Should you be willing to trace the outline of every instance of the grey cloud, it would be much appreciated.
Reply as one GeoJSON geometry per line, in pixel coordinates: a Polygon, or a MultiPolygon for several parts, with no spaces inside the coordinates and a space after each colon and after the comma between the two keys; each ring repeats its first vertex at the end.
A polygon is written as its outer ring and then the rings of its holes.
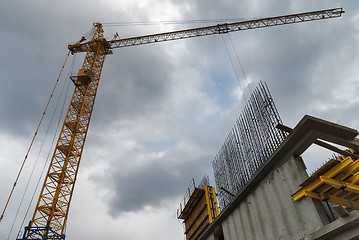
{"type": "Polygon", "coordinates": [[[105,187],[110,194],[108,197],[108,211],[113,217],[117,217],[126,212],[137,212],[142,211],[147,206],[155,208],[161,208],[163,201],[169,201],[177,198],[181,199],[190,180],[193,176],[197,181],[205,174],[210,174],[211,168],[209,163],[216,152],[216,144],[207,144],[202,138],[202,142],[190,143],[193,149],[177,149],[173,147],[168,150],[164,156],[156,159],[148,159],[145,163],[138,165],[133,169],[127,167],[122,162],[127,162],[136,164],[136,159],[141,158],[141,154],[151,153],[142,149],[142,151],[138,149],[134,152],[129,152],[111,161],[111,168],[107,169],[106,175],[98,175],[92,176],[91,180],[97,183],[98,187],[105,187]]]}
{"type": "MultiPolygon", "coordinates": [[[[99,184],[98,187],[106,186],[110,194],[108,201],[108,211],[111,216],[116,217],[126,212],[135,212],[142,211],[145,206],[160,208],[162,202],[170,200],[183,194],[191,178],[196,178],[196,181],[211,170],[210,162],[212,157],[216,152],[216,145],[219,145],[218,141],[207,141],[208,134],[202,134],[198,131],[194,130],[194,134],[193,138],[180,141],[173,141],[170,145],[158,143],[156,148],[158,149],[157,153],[164,151],[163,155],[154,157],[150,157],[139,164],[136,160],[142,159],[144,155],[150,155],[157,152],[152,152],[153,146],[149,149],[144,145],[140,148],[136,148],[121,155],[111,160],[110,168],[103,174],[92,175],[91,180],[99,184]],[[127,167],[130,162],[136,166],[135,168],[127,167]]],[[[183,139],[185,136],[179,137],[183,139]]]]}
{"type": "Polygon", "coordinates": [[[169,86],[170,84],[169,74],[173,66],[165,61],[166,57],[162,50],[156,50],[160,53],[152,53],[147,49],[141,49],[137,51],[133,48],[126,52],[121,49],[116,52],[120,57],[113,56],[109,56],[105,63],[109,65],[105,67],[100,90],[96,105],[95,119],[99,118],[99,121],[113,119],[126,120],[138,116],[159,112],[170,92],[169,86]]]}

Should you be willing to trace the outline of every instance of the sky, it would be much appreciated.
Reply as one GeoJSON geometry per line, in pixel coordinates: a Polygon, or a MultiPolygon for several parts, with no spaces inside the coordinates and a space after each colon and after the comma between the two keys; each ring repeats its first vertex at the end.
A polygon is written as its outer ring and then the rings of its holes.
{"type": "MultiPolygon", "coordinates": [[[[2,211],[67,53],[67,44],[76,42],[91,29],[93,22],[111,23],[161,21],[174,21],[239,18],[244,19],[274,16],[339,7],[343,7],[346,13],[340,18],[239,32],[228,35],[219,35],[118,49],[106,58],[69,215],[66,234],[67,239],[119,239],[136,240],[140,239],[175,240],[184,239],[182,226],[176,218],[176,210],[192,177],[198,182],[206,173],[214,185],[211,163],[239,115],[252,90],[260,80],[267,83],[284,124],[293,127],[307,114],[359,130],[358,96],[359,48],[359,8],[356,0],[312,0],[293,1],[283,0],[243,1],[186,0],[76,1],[15,0],[0,2],[0,69],[1,75],[0,104],[0,206],[2,211]]],[[[51,142],[56,138],[55,129],[61,122],[60,113],[65,100],[65,112],[73,89],[68,76],[80,68],[84,55],[80,54],[69,58],[48,111],[3,220],[0,224],[0,239],[15,239],[23,221],[28,224],[34,210],[29,200],[37,201],[38,193],[35,188],[48,155],[52,153],[51,142]],[[53,123],[48,127],[53,114],[53,123]],[[24,192],[28,182],[28,190],[24,192]]],[[[110,40],[117,31],[122,38],[195,27],[200,25],[181,24],[173,25],[160,24],[135,26],[105,27],[105,36],[110,40]]],[[[314,147],[304,157],[309,173],[330,157],[331,153],[314,147]]]]}

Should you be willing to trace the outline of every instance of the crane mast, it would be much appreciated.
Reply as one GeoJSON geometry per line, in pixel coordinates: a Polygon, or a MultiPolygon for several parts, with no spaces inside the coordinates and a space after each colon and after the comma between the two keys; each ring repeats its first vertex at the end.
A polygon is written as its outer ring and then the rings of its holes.
{"type": "Polygon", "coordinates": [[[73,94],[57,143],[35,210],[33,217],[23,236],[24,239],[64,239],[66,222],[73,191],[84,145],[95,100],[101,73],[105,57],[108,52],[104,46],[103,41],[105,41],[101,24],[95,24],[95,32],[91,40],[88,45],[88,50],[82,66],[77,76],[71,77],[76,87],[73,94]]]}
{"type": "Polygon", "coordinates": [[[76,76],[70,77],[75,85],[75,89],[51,160],[33,216],[23,235],[19,240],[32,239],[39,239],[43,240],[52,239],[65,239],[65,230],[69,209],[88,129],[98,88],[100,78],[105,58],[107,54],[112,54],[111,49],[188,38],[259,28],[339,17],[345,12],[340,8],[304,13],[268,18],[232,23],[165,33],[122,39],[115,39],[108,41],[104,38],[104,34],[102,24],[98,23],[94,24],[94,33],[90,41],[83,43],[78,43],[67,46],[72,53],[87,52],[82,67],[76,76]]]}

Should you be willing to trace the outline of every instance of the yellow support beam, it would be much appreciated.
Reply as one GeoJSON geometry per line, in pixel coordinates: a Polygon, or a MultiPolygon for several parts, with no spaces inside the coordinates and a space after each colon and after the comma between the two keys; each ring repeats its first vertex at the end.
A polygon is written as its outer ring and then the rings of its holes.
{"type": "MultiPolygon", "coordinates": [[[[331,178],[344,171],[347,168],[351,166],[349,165],[353,162],[351,158],[349,157],[346,158],[346,159],[337,165],[335,166],[324,174],[323,175],[324,177],[331,178]]],[[[307,186],[298,191],[292,196],[294,201],[297,201],[305,197],[305,192],[310,192],[323,185],[323,180],[322,182],[319,178],[307,186]]]]}
{"type": "Polygon", "coordinates": [[[359,182],[359,172],[357,172],[357,173],[353,175],[353,176],[349,178],[348,182],[355,184],[359,182]]]}
{"type": "Polygon", "coordinates": [[[318,177],[312,182],[298,191],[292,196],[294,201],[298,201],[304,197],[310,197],[321,201],[325,200],[333,203],[352,208],[359,209],[359,185],[357,185],[359,182],[359,160],[353,161],[349,156],[341,162],[336,165],[318,177]]]}
{"type": "MultiPolygon", "coordinates": [[[[344,198],[338,197],[336,195],[332,194],[327,194],[317,193],[313,192],[305,191],[305,196],[308,197],[322,201],[326,200],[339,205],[346,206],[350,206],[350,204],[348,200],[344,198]]],[[[359,202],[357,201],[351,201],[351,204],[357,209],[359,209],[359,202]]]]}
{"type": "Polygon", "coordinates": [[[321,181],[326,184],[330,185],[335,188],[339,189],[343,189],[349,192],[353,192],[354,193],[359,194],[359,186],[354,184],[343,181],[339,181],[334,179],[327,178],[322,176],[320,176],[321,181]]]}
{"type": "Polygon", "coordinates": [[[304,191],[304,195],[307,197],[309,197],[320,200],[324,200],[326,199],[325,196],[319,193],[316,193],[308,191],[304,191]]]}

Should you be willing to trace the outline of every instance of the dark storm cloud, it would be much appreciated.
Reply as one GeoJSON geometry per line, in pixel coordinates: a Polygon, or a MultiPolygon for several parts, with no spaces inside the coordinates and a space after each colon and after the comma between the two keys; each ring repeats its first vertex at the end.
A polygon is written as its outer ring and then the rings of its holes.
{"type": "Polygon", "coordinates": [[[141,211],[146,206],[152,206],[156,208],[161,206],[162,201],[178,195],[179,191],[183,191],[183,187],[188,181],[184,180],[189,178],[191,174],[188,172],[179,176],[174,174],[173,171],[180,171],[185,169],[173,169],[180,166],[165,167],[163,162],[158,161],[136,168],[136,170],[129,173],[123,172],[119,169],[112,174],[119,173],[118,176],[113,178],[115,180],[114,187],[114,195],[110,201],[110,208],[109,213],[114,217],[124,212],[134,212],[141,211]]]}
{"type": "MultiPolygon", "coordinates": [[[[61,23],[58,21],[62,19],[60,8],[53,12],[48,4],[42,4],[34,2],[25,1],[20,3],[17,1],[6,1],[1,4],[0,11],[0,34],[1,42],[0,49],[1,53],[0,66],[0,71],[2,75],[2,85],[0,89],[0,110],[1,114],[0,127],[4,132],[12,133],[25,134],[34,130],[36,122],[39,120],[47,99],[50,95],[51,90],[66,54],[66,49],[68,32],[60,32],[59,29],[63,30],[61,23]]],[[[66,18],[62,20],[66,22],[66,18]]]]}
{"type": "Polygon", "coordinates": [[[96,104],[96,111],[93,118],[101,122],[104,120],[126,120],[153,113],[159,112],[163,104],[170,93],[169,87],[171,83],[169,76],[173,68],[172,64],[166,61],[168,57],[164,51],[153,47],[138,49],[133,48],[125,49],[119,49],[114,53],[120,56],[109,56],[106,60],[106,64],[102,78],[101,88],[99,94],[96,104]]]}
{"type": "MultiPolygon", "coordinates": [[[[124,17],[128,15],[124,10],[112,9],[96,1],[85,2],[93,7],[85,9],[81,1],[56,3],[36,1],[6,1],[1,4],[0,11],[0,35],[1,41],[0,50],[1,54],[0,65],[0,71],[2,75],[2,85],[0,89],[0,110],[1,114],[0,123],[0,129],[6,133],[28,134],[32,132],[40,118],[62,65],[67,52],[67,44],[78,41],[82,35],[89,31],[94,21],[105,20],[110,11],[116,12],[115,16],[124,17]]],[[[63,76],[66,76],[68,69],[64,70],[63,76]]],[[[113,76],[120,76],[117,71],[113,76]]]]}
{"type": "MultiPolygon", "coordinates": [[[[210,163],[221,141],[211,137],[214,133],[224,139],[227,129],[225,126],[226,132],[221,128],[213,129],[209,132],[189,126],[185,129],[170,130],[170,126],[168,126],[169,135],[173,137],[170,140],[153,142],[149,144],[141,143],[136,147],[121,153],[108,159],[109,167],[102,173],[95,174],[91,176],[90,180],[98,184],[98,188],[108,189],[109,194],[107,198],[108,207],[108,211],[114,218],[126,212],[136,212],[141,211],[147,206],[158,208],[162,206],[163,202],[180,198],[188,185],[191,178],[198,180],[211,171],[211,167],[210,163]]],[[[214,184],[213,178],[211,183],[214,184]]],[[[122,148],[120,144],[118,147],[122,148]]]]}
{"type": "MultiPolygon", "coordinates": [[[[173,199],[183,194],[191,178],[196,176],[197,180],[207,171],[209,170],[205,163],[208,162],[207,155],[203,152],[197,153],[190,149],[178,148],[174,146],[167,151],[164,155],[159,158],[148,160],[144,163],[129,171],[123,170],[120,163],[110,169],[111,187],[113,194],[109,200],[109,213],[114,217],[125,212],[133,212],[142,211],[145,206],[151,206],[156,208],[160,208],[163,201],[173,199]],[[199,172],[203,174],[198,176],[199,172]]],[[[135,153],[128,155],[126,161],[131,161],[132,157],[140,157],[135,153]]]]}

